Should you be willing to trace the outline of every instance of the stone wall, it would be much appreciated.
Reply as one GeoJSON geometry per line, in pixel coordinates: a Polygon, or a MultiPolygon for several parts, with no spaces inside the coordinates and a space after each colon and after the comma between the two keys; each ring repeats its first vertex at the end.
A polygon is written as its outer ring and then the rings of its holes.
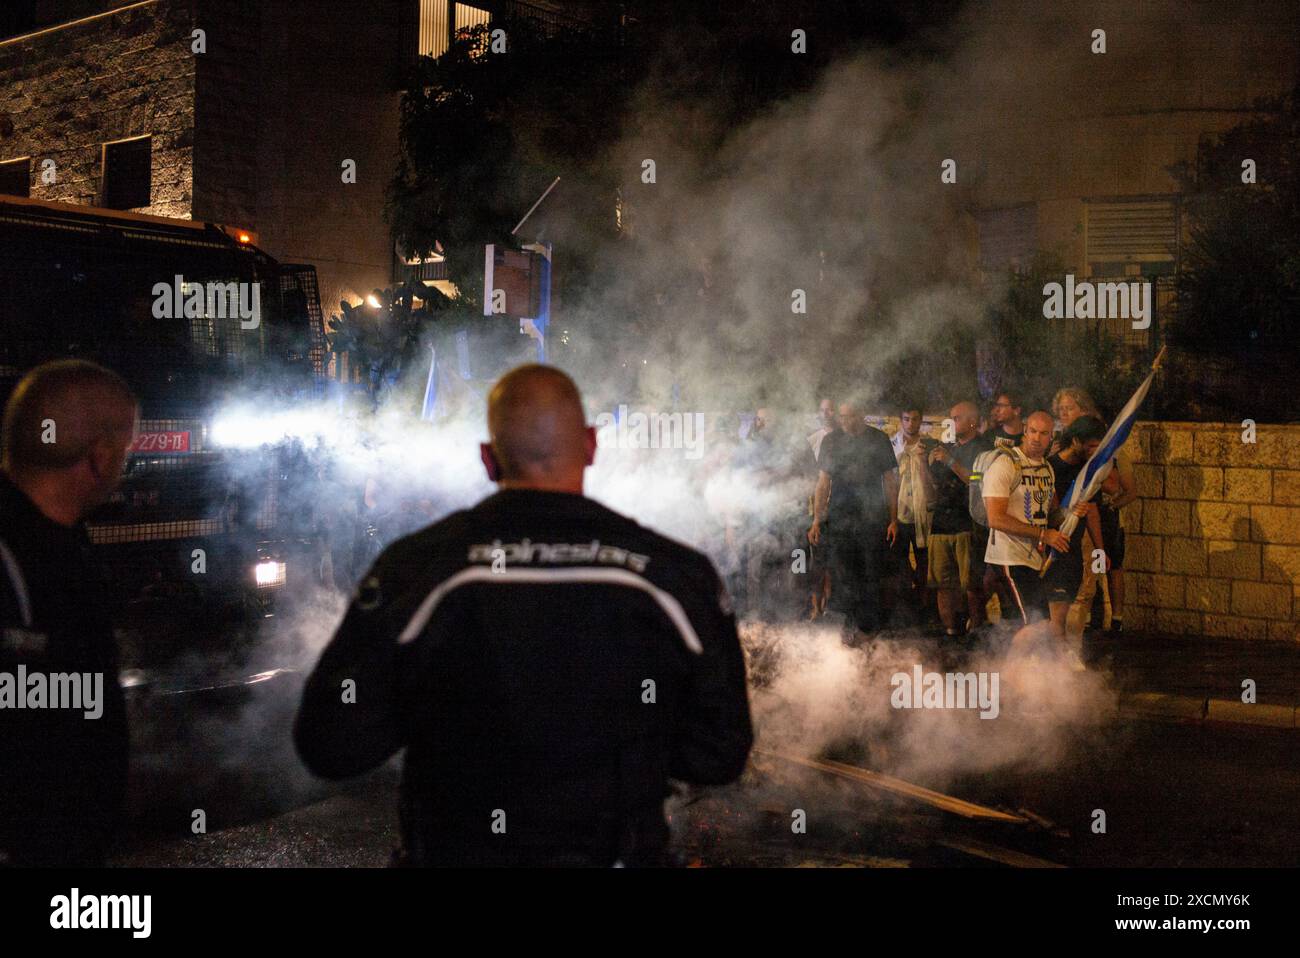
{"type": "Polygon", "coordinates": [[[258,145],[263,124],[259,96],[265,77],[260,55],[261,12],[257,0],[196,0],[195,21],[205,32],[206,52],[197,56],[193,218],[260,231],[259,241],[265,249],[265,240],[260,233],[266,227],[259,216],[258,196],[260,187],[258,145]]]}
{"type": "Polygon", "coordinates": [[[152,134],[152,203],[140,212],[183,218],[190,218],[194,123],[195,63],[190,51],[190,16],[187,4],[159,2],[122,10],[85,22],[0,43],[0,161],[31,156],[32,173],[31,198],[101,206],[101,153],[104,142],[152,134]],[[48,158],[56,162],[56,183],[43,184],[40,177],[41,161],[48,158]]]}
{"type": "Polygon", "coordinates": [[[1127,447],[1133,458],[1141,498],[1122,512],[1127,540],[1126,628],[1227,637],[1297,640],[1300,633],[1300,426],[1258,425],[1254,443],[1243,442],[1241,423],[1138,423],[1127,447]]]}
{"type": "MultiPolygon", "coordinates": [[[[259,61],[244,73],[256,86],[256,205],[253,223],[263,248],[283,262],[307,262],[316,265],[325,315],[338,312],[341,298],[356,303],[373,289],[391,285],[394,246],[383,215],[386,189],[397,167],[401,3],[396,0],[335,0],[329,4],[305,0],[278,0],[258,5],[259,61]],[[342,183],[342,161],[355,161],[355,183],[342,183]]],[[[247,7],[246,0],[204,0],[204,4],[222,10],[221,25],[231,7],[247,7]]],[[[214,204],[222,184],[237,196],[239,181],[224,177],[212,181],[214,204]]],[[[200,104],[200,124],[208,121],[205,99],[200,104]]],[[[231,41],[218,36],[213,48],[231,41]]],[[[223,25],[212,32],[228,32],[223,25]]]]}

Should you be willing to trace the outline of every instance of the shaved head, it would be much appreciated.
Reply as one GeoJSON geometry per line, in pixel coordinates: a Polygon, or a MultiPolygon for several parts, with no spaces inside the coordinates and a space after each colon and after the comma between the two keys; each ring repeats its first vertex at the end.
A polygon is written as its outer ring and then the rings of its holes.
{"type": "Polygon", "coordinates": [[[978,432],[979,418],[979,410],[975,403],[963,400],[956,403],[951,407],[949,415],[953,422],[955,436],[960,440],[964,441],[974,436],[978,432]]]}
{"type": "Polygon", "coordinates": [[[1026,419],[1026,423],[1032,423],[1039,429],[1050,431],[1054,428],[1055,422],[1051,414],[1044,410],[1037,410],[1026,419]]]}
{"type": "Polygon", "coordinates": [[[1030,458],[1037,459],[1042,458],[1050,448],[1055,422],[1051,414],[1043,410],[1036,410],[1024,421],[1024,432],[1021,444],[1023,450],[1030,458]]]}
{"type": "Polygon", "coordinates": [[[50,520],[71,527],[109,497],[120,480],[133,441],[138,406],[129,386],[114,372],[84,360],[63,360],[40,365],[26,374],[15,388],[4,411],[1,467],[11,480],[50,520]]]}
{"type": "Polygon", "coordinates": [[[570,377],[555,367],[531,364],[514,369],[499,380],[489,394],[487,415],[490,440],[484,447],[484,461],[492,478],[501,483],[581,492],[582,470],[593,461],[596,434],[587,425],[579,391],[570,377]]]}
{"type": "Polygon", "coordinates": [[[97,442],[131,441],[136,411],[136,402],[129,387],[116,373],[90,362],[79,360],[64,360],[43,364],[28,372],[17,385],[5,409],[3,428],[3,468],[11,474],[67,469],[83,461],[97,442]]]}

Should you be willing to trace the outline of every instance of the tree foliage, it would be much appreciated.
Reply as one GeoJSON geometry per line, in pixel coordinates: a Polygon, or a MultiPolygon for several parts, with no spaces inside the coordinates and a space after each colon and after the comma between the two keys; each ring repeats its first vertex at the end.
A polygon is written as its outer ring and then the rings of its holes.
{"type": "Polygon", "coordinates": [[[1066,385],[1085,388],[1107,416],[1115,415],[1148,370],[1126,365],[1124,349],[1119,339],[1099,323],[1074,319],[1048,319],[1043,316],[1044,284],[1058,280],[1065,271],[1061,263],[1039,256],[1027,271],[1008,273],[1004,295],[989,309],[989,329],[997,352],[995,383],[991,383],[990,395],[1007,388],[1021,395],[1026,414],[1033,408],[1048,408],[1056,391],[1066,385]]]}
{"type": "Polygon", "coordinates": [[[1179,164],[1172,171],[1185,192],[1190,231],[1176,286],[1176,313],[1165,334],[1176,351],[1170,356],[1171,410],[1189,418],[1211,420],[1295,421],[1300,415],[1289,381],[1300,358],[1300,342],[1293,329],[1300,305],[1300,95],[1299,86],[1288,95],[1259,101],[1255,117],[1201,143],[1195,164],[1179,164]],[[1255,182],[1246,182],[1246,161],[1252,161],[1255,182]]]}
{"type": "Polygon", "coordinates": [[[462,314],[462,309],[438,290],[406,284],[390,289],[374,290],[371,295],[379,302],[377,307],[366,301],[356,306],[341,301],[339,313],[331,316],[327,326],[327,338],[330,351],[346,352],[353,367],[363,369],[363,383],[368,394],[377,401],[398,384],[404,371],[413,367],[419,368],[438,322],[450,322],[462,314]]]}
{"type": "Polygon", "coordinates": [[[1192,219],[1190,237],[1178,279],[1178,318],[1170,334],[1172,343],[1197,354],[1251,358],[1263,350],[1300,353],[1300,344],[1294,334],[1294,320],[1300,308],[1300,87],[1288,95],[1259,103],[1259,116],[1201,143],[1195,168],[1183,164],[1174,171],[1188,195],[1186,207],[1192,219]],[[1243,183],[1243,165],[1252,160],[1256,183],[1243,183]]]}
{"type": "MultiPolygon", "coordinates": [[[[608,164],[607,148],[617,139],[624,87],[616,52],[582,34],[562,32],[548,38],[531,20],[511,20],[506,26],[506,54],[487,52],[492,26],[461,31],[447,52],[436,60],[422,57],[401,108],[399,165],[389,191],[388,213],[397,242],[411,255],[445,250],[449,277],[468,306],[482,306],[483,244],[518,244],[509,233],[557,175],[562,176],[561,198],[553,195],[544,209],[549,221],[577,221],[597,239],[613,237],[617,177],[608,164]]],[[[539,221],[531,221],[522,233],[532,237],[539,221]]]]}

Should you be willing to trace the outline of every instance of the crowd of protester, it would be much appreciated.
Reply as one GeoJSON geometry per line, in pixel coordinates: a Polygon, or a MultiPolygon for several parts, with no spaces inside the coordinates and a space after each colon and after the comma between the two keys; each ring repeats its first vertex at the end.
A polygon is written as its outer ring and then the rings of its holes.
{"type": "MultiPolygon", "coordinates": [[[[1108,431],[1093,401],[1079,389],[1061,389],[1048,410],[1027,409],[1014,392],[997,395],[985,418],[974,401],[955,402],[936,431],[916,404],[902,403],[894,437],[873,426],[856,402],[822,399],[811,435],[764,407],[707,454],[703,473],[727,468],[731,487],[749,491],[752,509],[728,499],[722,564],[727,590],[708,558],[584,496],[584,475],[598,451],[577,385],[557,368],[531,365],[513,370],[492,388],[480,458],[497,493],[436,523],[432,494],[375,474],[358,490],[331,471],[318,450],[288,449],[280,473],[308,498],[295,516],[296,534],[319,543],[321,581],[356,581],[352,602],[307,682],[293,734],[299,755],[313,773],[336,779],[362,774],[405,749],[397,865],[658,865],[672,861],[663,802],[670,778],[698,785],[727,784],[742,775],[753,741],[745,665],[733,611],[788,618],[839,616],[845,641],[856,645],[891,627],[933,628],[955,648],[979,634],[994,597],[1003,619],[1051,638],[1067,634],[1070,606],[1087,602],[1107,581],[1115,631],[1122,627],[1123,532],[1117,514],[1137,494],[1127,459],[1114,463],[1099,494],[1073,505],[1074,531],[1060,504],[1108,431]],[[359,699],[339,692],[351,683],[367,690],[359,699]]],[[[0,867],[101,865],[106,861],[125,811],[131,735],[108,596],[94,564],[85,522],[116,490],[135,439],[140,406],[129,385],[110,369],[66,359],[28,371],[5,406],[0,447],[0,674],[71,677],[87,687],[74,701],[0,708],[0,867]]],[[[251,521],[248,505],[231,499],[237,521],[251,521]]]]}
{"type": "Polygon", "coordinates": [[[991,611],[1007,623],[1042,626],[1051,635],[1123,629],[1124,535],[1118,512],[1137,497],[1132,465],[1121,449],[1097,495],[1075,507],[1074,529],[1067,537],[1060,528],[1067,516],[1060,504],[1107,432],[1107,424],[1088,392],[1069,386],[1056,392],[1048,410],[1031,407],[1013,390],[1000,391],[987,408],[965,398],[952,404],[943,420],[927,424],[919,404],[902,402],[893,436],[871,424],[858,403],[821,398],[814,431],[798,437],[776,427],[770,410],[758,409],[729,460],[761,484],[794,482],[802,492],[790,515],[761,521],[731,536],[730,582],[742,608],[767,618],[843,616],[845,640],[855,645],[886,628],[923,629],[957,646],[973,643],[988,629],[991,611]]]}

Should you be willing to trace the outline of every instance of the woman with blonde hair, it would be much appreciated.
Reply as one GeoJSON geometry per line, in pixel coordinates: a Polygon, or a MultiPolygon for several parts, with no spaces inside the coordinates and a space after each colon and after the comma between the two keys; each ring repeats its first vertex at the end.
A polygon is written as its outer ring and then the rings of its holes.
{"type": "Polygon", "coordinates": [[[1052,401],[1052,412],[1063,431],[1081,416],[1091,416],[1104,419],[1090,395],[1080,387],[1065,387],[1057,391],[1052,401]]]}

